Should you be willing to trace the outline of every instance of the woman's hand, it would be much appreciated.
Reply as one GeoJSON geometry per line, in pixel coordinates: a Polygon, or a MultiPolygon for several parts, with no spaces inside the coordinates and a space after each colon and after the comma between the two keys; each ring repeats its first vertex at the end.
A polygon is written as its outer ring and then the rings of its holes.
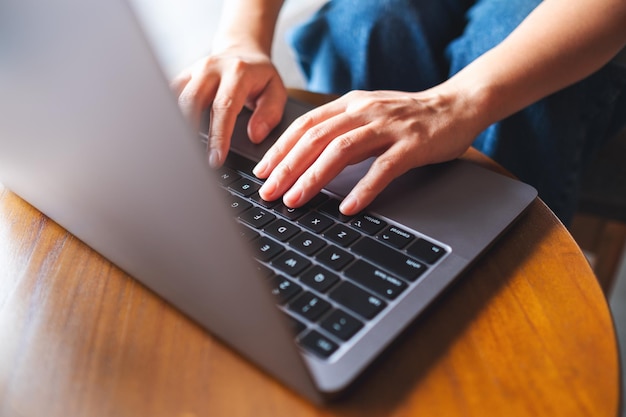
{"type": "Polygon", "coordinates": [[[209,147],[209,162],[212,167],[221,167],[228,152],[236,119],[244,105],[253,110],[248,127],[248,136],[253,143],[260,143],[281,120],[287,96],[286,90],[280,76],[267,54],[251,49],[243,49],[231,48],[207,57],[184,71],[174,79],[171,85],[178,98],[179,106],[192,123],[195,128],[199,128],[202,112],[210,106],[209,147]]]}
{"type": "Polygon", "coordinates": [[[275,200],[284,194],[283,201],[287,206],[296,207],[303,205],[346,167],[373,156],[377,157],[368,172],[357,184],[341,204],[340,209],[346,215],[355,214],[364,208],[395,178],[414,167],[451,160],[463,154],[484,126],[478,126],[471,107],[455,94],[440,93],[445,89],[437,87],[424,92],[416,93],[385,91],[368,92],[353,91],[334,101],[311,111],[297,119],[277,141],[255,168],[254,173],[260,178],[268,178],[260,190],[261,197],[267,200],[275,200]]]}

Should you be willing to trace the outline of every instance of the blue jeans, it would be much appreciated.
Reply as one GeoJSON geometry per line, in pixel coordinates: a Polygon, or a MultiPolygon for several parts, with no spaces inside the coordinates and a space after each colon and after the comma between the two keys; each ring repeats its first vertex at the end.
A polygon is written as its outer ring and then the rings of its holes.
{"type": "MultiPolygon", "coordinates": [[[[463,68],[479,56],[499,43],[539,4],[541,0],[331,0],[309,21],[291,32],[288,39],[296,53],[311,91],[342,94],[353,89],[419,91],[437,85],[463,68]]],[[[501,164],[520,179],[536,187],[540,196],[565,224],[569,223],[576,208],[580,178],[585,166],[604,142],[615,134],[626,123],[626,69],[613,64],[608,64],[593,75],[532,105],[508,118],[489,127],[475,139],[474,146],[501,164]]]]}

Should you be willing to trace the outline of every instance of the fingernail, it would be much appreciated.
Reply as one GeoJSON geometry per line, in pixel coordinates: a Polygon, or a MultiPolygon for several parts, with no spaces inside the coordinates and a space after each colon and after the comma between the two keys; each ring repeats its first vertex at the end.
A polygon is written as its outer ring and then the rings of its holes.
{"type": "Polygon", "coordinates": [[[253,174],[259,178],[264,178],[268,175],[266,175],[266,172],[268,165],[267,161],[262,160],[254,167],[253,172],[253,174]]]}
{"type": "Polygon", "coordinates": [[[209,154],[209,165],[213,168],[219,168],[220,166],[220,154],[218,150],[214,149],[212,149],[209,154]]]}
{"type": "Polygon", "coordinates": [[[275,200],[273,195],[277,187],[277,185],[274,179],[268,179],[263,185],[260,189],[259,192],[262,198],[269,201],[275,200]]]}
{"type": "Polygon", "coordinates": [[[303,191],[299,186],[295,185],[284,195],[283,200],[285,204],[286,205],[290,207],[297,206],[298,206],[300,201],[302,197],[303,191]]]}
{"type": "Polygon", "coordinates": [[[357,204],[357,199],[351,195],[348,195],[341,203],[339,208],[342,213],[346,215],[350,215],[354,213],[354,210],[357,204]]]}

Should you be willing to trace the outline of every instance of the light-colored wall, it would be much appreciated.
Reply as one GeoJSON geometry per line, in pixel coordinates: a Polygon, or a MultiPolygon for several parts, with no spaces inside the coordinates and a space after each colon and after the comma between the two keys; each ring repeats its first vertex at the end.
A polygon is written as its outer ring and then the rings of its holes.
{"type": "MultiPolygon", "coordinates": [[[[167,75],[171,77],[209,52],[213,36],[218,24],[222,5],[225,0],[131,0],[167,75]]],[[[327,0],[286,0],[277,26],[273,54],[274,60],[286,84],[291,87],[303,87],[303,79],[289,49],[284,40],[285,31],[296,23],[304,20],[327,0]]]]}

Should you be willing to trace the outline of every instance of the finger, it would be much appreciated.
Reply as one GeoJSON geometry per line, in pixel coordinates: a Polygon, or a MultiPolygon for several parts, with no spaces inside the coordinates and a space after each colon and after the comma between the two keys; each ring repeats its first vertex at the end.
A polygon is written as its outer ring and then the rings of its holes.
{"type": "Polygon", "coordinates": [[[211,107],[210,115],[209,138],[209,164],[215,168],[222,165],[227,155],[236,120],[244,105],[246,97],[244,92],[248,90],[242,79],[234,79],[225,77],[219,86],[211,107]]]}
{"type": "Polygon", "coordinates": [[[265,139],[268,135],[281,121],[287,99],[287,95],[286,90],[280,78],[272,78],[261,94],[256,99],[252,107],[254,110],[248,124],[248,136],[253,143],[259,143],[265,139]]]}
{"type": "Polygon", "coordinates": [[[334,102],[332,102],[312,110],[298,117],[283,133],[266,153],[254,169],[253,172],[258,178],[267,178],[274,169],[280,163],[307,131],[316,125],[342,112],[344,107],[334,102]]]}
{"type": "Polygon", "coordinates": [[[334,139],[324,150],[320,155],[285,194],[283,198],[284,203],[290,207],[298,207],[304,204],[314,196],[346,167],[378,154],[386,147],[387,143],[372,135],[372,130],[365,126],[350,131],[334,139]]]}
{"type": "MultiPolygon", "coordinates": [[[[311,127],[306,131],[274,169],[259,192],[264,199],[273,200],[277,198],[290,188],[296,181],[316,160],[325,150],[329,144],[335,141],[343,141],[340,136],[358,127],[359,120],[340,114],[311,127]]],[[[292,199],[300,199],[294,197],[292,199]]]]}
{"type": "Polygon", "coordinates": [[[191,75],[190,71],[183,71],[171,80],[170,84],[170,88],[177,98],[180,95],[184,88],[191,79],[191,75]]]}
{"type": "Polygon", "coordinates": [[[187,119],[191,121],[192,125],[195,129],[199,128],[202,113],[212,100],[216,91],[219,80],[217,77],[198,76],[191,76],[179,95],[178,100],[179,107],[187,119]]]}
{"type": "Polygon", "coordinates": [[[409,151],[405,146],[397,144],[375,159],[375,160],[366,174],[355,186],[345,198],[340,205],[340,211],[346,215],[354,215],[364,209],[388,186],[390,182],[410,169],[411,165],[405,161],[409,159],[405,157],[409,151]]]}

